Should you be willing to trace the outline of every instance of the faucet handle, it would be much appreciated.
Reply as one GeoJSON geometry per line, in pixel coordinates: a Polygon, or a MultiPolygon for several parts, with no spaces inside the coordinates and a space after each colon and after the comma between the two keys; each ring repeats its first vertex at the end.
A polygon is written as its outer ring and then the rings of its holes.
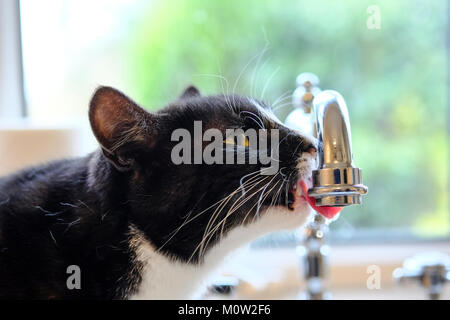
{"type": "Polygon", "coordinates": [[[295,107],[299,107],[303,109],[307,113],[311,113],[312,108],[312,104],[314,97],[322,90],[318,86],[319,82],[319,78],[313,73],[306,72],[298,75],[296,79],[297,87],[293,94],[293,104],[295,107]]]}
{"type": "Polygon", "coordinates": [[[448,282],[450,282],[450,257],[445,254],[437,252],[432,252],[430,253],[425,253],[414,256],[405,260],[402,267],[394,270],[393,275],[394,280],[400,284],[404,284],[410,282],[415,282],[420,283],[423,287],[427,289],[430,299],[439,299],[443,286],[448,282]]]}
{"type": "Polygon", "coordinates": [[[319,79],[318,76],[312,73],[306,72],[299,74],[296,79],[297,86],[313,87],[317,87],[319,83],[319,79]]]}

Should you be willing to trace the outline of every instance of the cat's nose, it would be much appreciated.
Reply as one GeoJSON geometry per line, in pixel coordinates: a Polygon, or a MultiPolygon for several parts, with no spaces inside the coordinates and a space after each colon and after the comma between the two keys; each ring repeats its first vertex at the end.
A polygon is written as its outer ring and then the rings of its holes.
{"type": "Polygon", "coordinates": [[[317,152],[317,151],[316,147],[315,147],[311,145],[306,148],[306,152],[311,154],[312,156],[316,156],[317,152]]]}

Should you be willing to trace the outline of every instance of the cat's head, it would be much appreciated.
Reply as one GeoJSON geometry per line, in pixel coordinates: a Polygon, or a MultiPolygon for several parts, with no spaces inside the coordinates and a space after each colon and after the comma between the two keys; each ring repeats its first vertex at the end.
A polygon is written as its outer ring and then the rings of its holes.
{"type": "Polygon", "coordinates": [[[309,178],[316,165],[315,141],[283,126],[266,104],[251,98],[233,95],[202,96],[196,88],[190,87],[174,102],[155,113],[147,112],[126,96],[113,88],[101,87],[96,92],[91,101],[89,114],[92,128],[112,169],[125,178],[126,184],[122,186],[130,220],[149,240],[160,251],[184,261],[201,261],[210,248],[224,241],[247,240],[271,231],[296,228],[303,223],[311,211],[300,195],[299,181],[309,178]]]}

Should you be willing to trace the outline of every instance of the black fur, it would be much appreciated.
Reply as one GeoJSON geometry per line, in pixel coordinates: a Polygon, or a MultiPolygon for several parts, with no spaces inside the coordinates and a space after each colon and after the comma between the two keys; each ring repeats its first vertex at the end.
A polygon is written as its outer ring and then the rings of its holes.
{"type": "MultiPolygon", "coordinates": [[[[154,114],[146,112],[125,96],[112,88],[99,88],[91,101],[90,118],[94,133],[102,146],[99,150],[83,158],[60,161],[24,170],[13,175],[0,179],[0,298],[25,299],[116,299],[125,298],[134,292],[140,280],[140,266],[130,245],[130,225],[140,230],[153,245],[169,256],[190,263],[202,263],[202,255],[196,249],[201,240],[214,209],[207,209],[239,187],[242,177],[259,169],[262,165],[174,165],[170,159],[171,149],[177,143],[171,141],[171,132],[177,128],[192,130],[194,120],[203,120],[203,129],[212,128],[260,128],[251,113],[262,119],[267,129],[280,128],[280,180],[284,188],[279,197],[269,196],[262,204],[267,207],[273,200],[278,205],[288,206],[292,199],[289,190],[298,178],[295,167],[301,153],[313,146],[301,136],[267,119],[247,98],[236,96],[201,96],[196,88],[191,87],[175,102],[154,114]],[[81,270],[81,290],[68,290],[66,283],[68,276],[66,270],[69,265],[78,265],[81,270]],[[202,211],[206,211],[172,235],[186,218],[202,211]]],[[[255,218],[258,196],[254,196],[225,221],[224,232],[242,223],[249,223],[255,218]],[[251,219],[243,220],[250,209],[251,219]]],[[[220,229],[212,235],[208,247],[219,240],[220,229]]],[[[240,197],[239,192],[233,199],[240,197]]]]}

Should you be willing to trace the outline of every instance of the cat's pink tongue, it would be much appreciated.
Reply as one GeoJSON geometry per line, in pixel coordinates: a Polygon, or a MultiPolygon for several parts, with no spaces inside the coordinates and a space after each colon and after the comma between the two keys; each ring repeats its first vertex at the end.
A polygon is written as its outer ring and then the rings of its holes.
{"type": "Polygon", "coordinates": [[[301,197],[307,201],[308,203],[314,210],[322,215],[327,218],[330,219],[334,218],[340,211],[342,211],[343,207],[337,207],[319,206],[315,206],[316,202],[314,198],[308,196],[308,187],[305,181],[301,180],[299,183],[302,190],[303,194],[301,197]]]}

